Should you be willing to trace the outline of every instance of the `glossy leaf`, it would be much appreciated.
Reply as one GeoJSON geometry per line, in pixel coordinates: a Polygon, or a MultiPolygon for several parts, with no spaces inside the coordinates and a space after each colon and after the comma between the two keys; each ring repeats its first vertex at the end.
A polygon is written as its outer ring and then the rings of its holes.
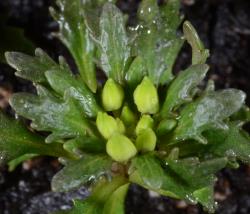
{"type": "Polygon", "coordinates": [[[193,195],[196,201],[197,201],[203,205],[206,210],[210,213],[214,213],[215,212],[216,204],[214,200],[214,189],[213,185],[212,185],[205,187],[198,190],[194,191],[193,195]]]}
{"type": "Polygon", "coordinates": [[[126,64],[130,55],[130,49],[126,32],[124,20],[123,15],[119,9],[113,4],[108,3],[104,5],[102,14],[100,20],[100,33],[99,44],[101,56],[101,66],[105,73],[109,78],[113,78],[117,82],[121,84],[124,82],[125,75],[126,69],[125,71],[126,64]]]}
{"type": "Polygon", "coordinates": [[[126,81],[128,86],[131,91],[133,91],[136,87],[142,80],[146,73],[143,59],[140,57],[136,57],[133,61],[126,75],[126,81]]]}
{"type": "MultiPolygon", "coordinates": [[[[175,160],[168,160],[164,168],[164,172],[159,160],[155,162],[159,169],[161,168],[162,172],[161,177],[162,184],[159,189],[156,189],[148,183],[146,183],[143,179],[147,171],[141,172],[137,170],[133,172],[130,176],[130,180],[149,189],[156,191],[163,195],[170,196],[174,198],[180,198],[188,200],[190,202],[195,203],[200,202],[209,209],[214,208],[214,201],[210,199],[211,195],[209,194],[202,194],[200,191],[205,188],[209,185],[213,185],[215,181],[215,177],[214,174],[221,169],[227,164],[227,158],[217,158],[219,159],[208,160],[210,161],[201,162],[197,159],[175,160]]],[[[157,179],[157,176],[154,177],[157,179]]]]}
{"type": "Polygon", "coordinates": [[[77,100],[82,109],[84,113],[87,117],[96,117],[98,112],[100,111],[100,107],[99,107],[93,94],[85,85],[70,73],[64,70],[59,70],[53,69],[55,70],[48,70],[45,74],[48,81],[52,88],[58,93],[62,96],[68,96],[72,97],[76,100],[77,100]]]}
{"type": "Polygon", "coordinates": [[[14,169],[16,165],[25,160],[30,158],[34,156],[34,154],[39,155],[46,155],[58,157],[73,158],[69,153],[64,150],[60,144],[54,143],[49,145],[44,143],[44,138],[32,132],[27,129],[19,122],[13,119],[11,119],[4,115],[0,111],[0,131],[1,129],[0,136],[0,161],[5,163],[9,162],[11,169],[14,169]]]}
{"type": "Polygon", "coordinates": [[[109,214],[113,213],[118,214],[124,214],[125,212],[125,198],[128,190],[129,184],[124,184],[124,185],[116,189],[108,199],[104,205],[103,214],[109,214]]]}
{"type": "Polygon", "coordinates": [[[173,65],[183,43],[182,39],[176,35],[176,31],[180,23],[176,21],[172,22],[171,13],[179,13],[179,8],[177,9],[174,5],[177,3],[174,1],[168,1],[165,6],[164,10],[160,10],[158,6],[156,1],[152,0],[146,0],[141,3],[140,8],[138,11],[139,22],[137,27],[134,29],[137,33],[136,43],[133,49],[137,50],[137,55],[141,56],[145,64],[148,74],[150,78],[156,85],[169,83],[169,81],[173,79],[172,69],[173,65]]]}
{"type": "Polygon", "coordinates": [[[221,157],[227,157],[231,159],[236,159],[249,163],[250,161],[250,157],[249,153],[250,149],[250,139],[249,134],[244,131],[234,123],[231,123],[228,130],[221,131],[217,130],[211,130],[207,131],[204,135],[208,139],[209,145],[205,148],[207,153],[208,152],[214,154],[221,157]]]}
{"type": "Polygon", "coordinates": [[[162,180],[164,173],[159,162],[154,156],[150,154],[146,154],[146,155],[139,156],[134,158],[132,161],[131,170],[137,170],[137,172],[141,178],[144,184],[152,189],[160,189],[162,185],[162,180]]]}
{"type": "MultiPolygon", "coordinates": [[[[98,214],[102,213],[102,209],[103,209],[101,205],[94,201],[88,200],[88,199],[84,201],[76,200],[74,200],[74,208],[66,213],[67,214],[98,214]]],[[[60,214],[59,212],[58,214],[60,214]]]]}
{"type": "Polygon", "coordinates": [[[123,211],[121,210],[125,198],[125,194],[127,190],[128,185],[126,179],[118,176],[119,177],[115,177],[110,181],[101,178],[93,188],[91,196],[87,198],[87,199],[83,201],[79,201],[79,200],[74,201],[74,207],[72,211],[68,212],[70,214],[80,214],[84,213],[89,214],[104,214],[108,213],[108,214],[112,213],[123,214],[123,211]]]}
{"type": "Polygon", "coordinates": [[[36,49],[35,53],[35,57],[27,55],[22,53],[16,52],[6,52],[6,55],[5,53],[7,63],[12,67],[17,70],[16,75],[25,79],[30,80],[36,83],[42,83],[46,82],[46,79],[44,73],[48,70],[52,68],[57,68],[58,65],[43,51],[40,49],[36,49]]]}
{"type": "Polygon", "coordinates": [[[187,139],[194,139],[201,143],[207,144],[207,140],[202,136],[202,132],[210,128],[225,129],[229,127],[222,121],[240,109],[244,103],[245,95],[242,91],[234,89],[221,90],[223,91],[213,92],[209,93],[189,104],[180,112],[180,118],[178,122],[178,125],[174,132],[174,140],[181,141],[187,139]]]}
{"type": "Polygon", "coordinates": [[[72,1],[64,0],[58,0],[57,3],[61,11],[57,12],[51,7],[51,12],[55,19],[59,24],[60,28],[60,32],[58,35],[61,40],[67,47],[69,49],[75,60],[82,78],[86,84],[91,90],[91,91],[96,92],[97,86],[96,74],[94,62],[93,57],[94,57],[95,49],[93,42],[90,38],[89,33],[84,22],[83,13],[83,3],[79,0],[70,0],[72,1]]]}
{"type": "Polygon", "coordinates": [[[178,107],[184,103],[190,101],[192,101],[192,97],[193,95],[191,93],[198,85],[204,78],[207,72],[209,67],[207,65],[203,64],[204,65],[195,65],[190,67],[184,71],[183,71],[178,75],[176,79],[172,81],[167,91],[167,95],[161,111],[161,113],[162,117],[166,117],[173,109],[178,107]]]}
{"type": "Polygon", "coordinates": [[[106,155],[87,155],[76,161],[73,161],[68,164],[52,178],[52,190],[55,191],[59,192],[68,191],[77,188],[82,185],[84,185],[88,182],[92,181],[98,178],[102,175],[106,174],[110,170],[112,162],[106,155]]]}
{"type": "Polygon", "coordinates": [[[106,151],[106,146],[105,142],[102,138],[90,137],[79,137],[70,140],[64,143],[64,146],[65,150],[73,152],[78,153],[79,151],[85,153],[83,152],[92,153],[105,153],[106,151]]]}
{"type": "Polygon", "coordinates": [[[191,45],[192,49],[192,63],[193,65],[198,64],[204,64],[209,56],[209,50],[205,49],[203,44],[198,35],[196,31],[192,25],[189,21],[185,21],[183,25],[183,29],[184,35],[190,45],[191,45]]]}
{"type": "Polygon", "coordinates": [[[67,138],[74,137],[80,135],[84,135],[87,133],[91,134],[92,132],[89,127],[88,123],[80,110],[76,104],[69,98],[65,102],[60,100],[52,95],[45,89],[39,86],[38,85],[38,90],[39,96],[34,95],[26,93],[17,93],[12,96],[10,100],[10,103],[17,113],[18,114],[32,120],[32,127],[37,130],[42,131],[50,131],[53,133],[47,137],[45,141],[50,142],[55,141],[61,138],[67,138]]]}

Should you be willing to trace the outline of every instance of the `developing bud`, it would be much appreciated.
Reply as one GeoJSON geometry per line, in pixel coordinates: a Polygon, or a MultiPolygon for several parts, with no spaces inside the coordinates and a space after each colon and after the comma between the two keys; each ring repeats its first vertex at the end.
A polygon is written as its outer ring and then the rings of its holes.
{"type": "Polygon", "coordinates": [[[157,137],[152,129],[143,129],[139,134],[136,140],[136,147],[138,151],[146,152],[153,151],[154,151],[156,144],[157,137]]]}
{"type": "Polygon", "coordinates": [[[112,134],[119,131],[118,125],[116,119],[115,119],[111,116],[106,113],[100,112],[99,111],[97,116],[96,123],[96,124],[99,131],[105,139],[106,139],[110,138],[112,134]]]}
{"type": "Polygon", "coordinates": [[[173,119],[166,119],[162,120],[159,124],[157,128],[157,134],[162,135],[163,135],[171,131],[176,127],[177,123],[177,121],[173,119]]]}
{"type": "Polygon", "coordinates": [[[125,127],[122,121],[123,120],[121,120],[118,118],[116,118],[116,120],[118,128],[119,133],[123,134],[124,132],[125,134],[125,127]]]}
{"type": "Polygon", "coordinates": [[[144,78],[140,84],[141,85],[138,85],[134,92],[134,101],[137,106],[138,110],[142,113],[146,113],[153,114],[159,111],[159,102],[158,97],[157,90],[151,81],[148,77],[144,77],[144,78]]]}
{"type": "Polygon", "coordinates": [[[136,130],[136,135],[138,136],[142,130],[146,129],[153,128],[153,124],[154,122],[152,118],[150,117],[152,116],[146,115],[142,115],[142,116],[137,124],[136,128],[135,132],[136,130]]]}
{"type": "Polygon", "coordinates": [[[122,87],[112,79],[111,78],[107,80],[104,86],[102,93],[102,100],[103,106],[106,111],[110,111],[117,110],[122,106],[122,104],[124,97],[124,92],[122,87]]]}
{"type": "Polygon", "coordinates": [[[122,120],[127,126],[135,123],[136,119],[135,115],[134,114],[129,108],[128,106],[124,106],[121,113],[121,118],[122,120]]]}
{"type": "Polygon", "coordinates": [[[136,155],[137,151],[135,146],[130,140],[130,139],[123,135],[119,134],[114,134],[108,141],[106,145],[106,150],[109,155],[114,160],[118,162],[125,162],[136,155]]]}

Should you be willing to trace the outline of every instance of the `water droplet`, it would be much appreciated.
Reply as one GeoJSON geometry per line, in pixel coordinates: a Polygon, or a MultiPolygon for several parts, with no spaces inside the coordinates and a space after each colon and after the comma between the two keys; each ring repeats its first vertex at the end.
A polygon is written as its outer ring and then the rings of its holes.
{"type": "Polygon", "coordinates": [[[19,118],[18,114],[15,113],[15,119],[18,120],[19,118]]]}
{"type": "Polygon", "coordinates": [[[188,202],[189,203],[194,204],[198,203],[197,202],[192,194],[187,194],[185,197],[185,198],[188,202]]]}

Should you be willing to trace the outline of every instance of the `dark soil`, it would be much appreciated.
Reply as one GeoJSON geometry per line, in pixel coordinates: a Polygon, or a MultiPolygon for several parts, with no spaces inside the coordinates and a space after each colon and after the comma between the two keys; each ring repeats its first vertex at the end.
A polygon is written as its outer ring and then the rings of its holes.
{"type": "MultiPolygon", "coordinates": [[[[192,22],[197,29],[202,39],[211,51],[211,56],[209,62],[211,66],[209,77],[214,79],[218,88],[227,87],[234,87],[244,90],[249,96],[250,88],[250,69],[250,0],[183,0],[183,12],[187,18],[192,22]]],[[[85,198],[88,192],[82,188],[78,191],[65,194],[54,193],[50,192],[50,182],[52,177],[60,168],[56,160],[49,158],[45,158],[26,163],[18,167],[15,171],[10,173],[5,169],[1,169],[0,178],[0,214],[45,214],[60,209],[67,209],[72,205],[71,198],[85,198]]],[[[45,50],[54,58],[64,54],[74,69],[74,64],[67,50],[55,39],[51,36],[51,32],[57,30],[57,26],[48,13],[48,6],[53,5],[55,1],[49,0],[0,0],[0,14],[8,12],[9,16],[7,23],[9,25],[23,28],[27,37],[32,40],[36,47],[40,47],[45,50]]],[[[218,202],[218,209],[217,213],[224,214],[250,214],[250,166],[242,165],[239,169],[235,170],[226,169],[218,174],[219,179],[216,185],[215,197],[218,202]]],[[[126,202],[127,214],[159,214],[163,213],[172,214],[197,214],[206,213],[198,206],[191,206],[182,201],[173,200],[165,197],[161,197],[136,186],[131,186],[126,202]]],[[[33,91],[32,84],[17,78],[13,75],[13,70],[4,64],[0,64],[0,106],[6,108],[10,112],[6,102],[3,101],[13,92],[18,91],[33,91]]],[[[130,23],[133,23],[133,17],[135,16],[137,1],[131,0],[119,0],[118,6],[131,15],[130,23]]],[[[190,60],[190,52],[189,47],[185,46],[176,65],[176,70],[179,70],[187,65],[190,60]]],[[[248,97],[248,105],[250,102],[250,96],[248,97]]]]}

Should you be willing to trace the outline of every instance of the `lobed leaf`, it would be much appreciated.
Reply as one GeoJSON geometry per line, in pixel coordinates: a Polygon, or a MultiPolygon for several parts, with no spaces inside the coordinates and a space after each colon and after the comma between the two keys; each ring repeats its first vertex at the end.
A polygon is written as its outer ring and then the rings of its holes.
{"type": "Polygon", "coordinates": [[[97,103],[95,98],[93,94],[82,82],[77,79],[70,73],[64,70],[49,69],[45,74],[46,77],[49,83],[54,90],[62,96],[69,97],[73,98],[78,101],[79,104],[85,115],[85,116],[90,117],[96,117],[98,112],[101,110],[97,103]]]}
{"type": "Polygon", "coordinates": [[[159,178],[159,174],[151,174],[151,178],[157,179],[161,179],[161,185],[156,188],[150,184],[152,182],[147,182],[144,178],[149,173],[146,171],[138,170],[139,168],[130,174],[130,181],[138,184],[144,187],[160,193],[160,194],[177,198],[185,199],[193,203],[201,202],[207,209],[212,210],[214,209],[215,205],[210,193],[211,189],[206,189],[212,187],[215,181],[214,173],[215,173],[224,167],[227,163],[227,158],[220,158],[201,162],[197,159],[170,160],[167,161],[166,166],[162,167],[160,161],[156,159],[151,159],[152,163],[154,160],[154,169],[157,165],[157,167],[161,173],[161,177],[159,178]]]}
{"type": "Polygon", "coordinates": [[[95,46],[91,39],[87,28],[84,22],[83,11],[84,3],[81,2],[81,0],[70,0],[72,1],[64,0],[59,0],[57,1],[60,11],[56,12],[53,8],[49,8],[55,20],[59,23],[60,30],[59,37],[66,46],[70,51],[74,58],[77,65],[82,78],[86,85],[90,88],[92,92],[96,92],[97,87],[96,72],[94,62],[95,46]]]}
{"type": "Polygon", "coordinates": [[[44,138],[32,132],[27,129],[19,122],[13,119],[9,118],[0,112],[0,131],[1,129],[0,136],[0,162],[8,162],[11,170],[15,168],[17,164],[22,163],[20,162],[26,160],[37,155],[46,155],[58,157],[72,158],[72,156],[62,148],[62,145],[55,143],[49,145],[44,143],[44,138]]]}
{"type": "Polygon", "coordinates": [[[185,21],[183,25],[183,29],[184,35],[190,45],[191,45],[192,49],[192,63],[193,65],[198,64],[204,64],[209,56],[209,50],[204,48],[204,46],[198,35],[196,31],[192,25],[189,21],[185,21]]]}
{"type": "Polygon", "coordinates": [[[119,9],[115,5],[108,3],[106,3],[103,8],[100,20],[100,34],[99,43],[101,62],[101,66],[105,73],[109,78],[112,78],[120,84],[124,82],[126,67],[127,62],[130,56],[130,50],[128,38],[126,33],[125,24],[124,20],[123,15],[119,9]]]}
{"type": "Polygon", "coordinates": [[[166,98],[162,107],[161,113],[162,117],[164,117],[168,116],[173,109],[178,107],[182,105],[184,103],[188,101],[192,101],[192,97],[193,95],[191,93],[204,78],[209,68],[207,65],[203,64],[198,64],[200,65],[194,65],[183,71],[178,75],[176,79],[172,81],[167,91],[167,93],[166,98]]]}
{"type": "Polygon", "coordinates": [[[171,14],[166,13],[170,11],[175,14],[179,13],[179,8],[175,7],[176,1],[168,1],[165,6],[161,11],[158,6],[156,1],[152,0],[146,0],[141,3],[140,8],[138,12],[139,21],[138,25],[135,29],[137,36],[134,48],[136,50],[138,56],[141,56],[144,62],[150,79],[156,85],[169,83],[169,81],[173,79],[172,69],[176,58],[183,44],[183,39],[177,36],[176,31],[180,23],[175,20],[171,21],[172,19],[171,14]]]}
{"type": "Polygon", "coordinates": [[[52,142],[60,139],[61,138],[66,138],[75,137],[79,135],[84,135],[87,133],[91,134],[92,132],[86,119],[78,107],[73,100],[69,98],[65,101],[60,100],[52,95],[44,88],[38,86],[38,90],[39,96],[34,95],[26,93],[17,93],[12,96],[10,100],[10,103],[14,110],[20,115],[32,120],[32,127],[37,130],[42,131],[49,131],[53,133],[46,138],[46,142],[52,142]]]}
{"type": "Polygon", "coordinates": [[[85,156],[78,160],[69,163],[60,171],[53,177],[52,182],[52,190],[58,192],[62,192],[71,190],[77,188],[82,185],[84,185],[88,182],[98,179],[100,176],[105,174],[109,171],[111,167],[112,161],[108,156],[104,155],[85,155],[85,156]]]}
{"type": "Polygon", "coordinates": [[[217,156],[222,157],[227,157],[232,160],[236,159],[245,162],[249,163],[250,161],[250,157],[249,153],[250,149],[250,138],[248,133],[244,131],[239,127],[238,127],[236,123],[230,123],[229,125],[229,129],[220,131],[221,130],[208,130],[208,131],[204,133],[205,137],[208,139],[209,145],[205,148],[206,152],[214,154],[217,156]]]}
{"type": "Polygon", "coordinates": [[[228,127],[223,121],[241,108],[244,103],[245,95],[242,91],[234,89],[228,89],[216,92],[211,92],[206,94],[195,101],[187,105],[183,109],[180,113],[180,115],[177,128],[175,130],[173,136],[175,141],[182,141],[188,139],[193,139],[198,141],[198,142],[206,144],[207,140],[202,136],[202,132],[210,128],[223,129],[227,129],[228,127]]]}
{"type": "Polygon", "coordinates": [[[45,52],[40,49],[36,49],[35,53],[35,57],[27,55],[22,53],[16,52],[6,52],[5,54],[7,63],[12,67],[17,70],[16,75],[20,77],[31,81],[37,83],[42,83],[46,82],[46,79],[44,73],[48,70],[52,68],[57,68],[58,66],[45,52]]]}

